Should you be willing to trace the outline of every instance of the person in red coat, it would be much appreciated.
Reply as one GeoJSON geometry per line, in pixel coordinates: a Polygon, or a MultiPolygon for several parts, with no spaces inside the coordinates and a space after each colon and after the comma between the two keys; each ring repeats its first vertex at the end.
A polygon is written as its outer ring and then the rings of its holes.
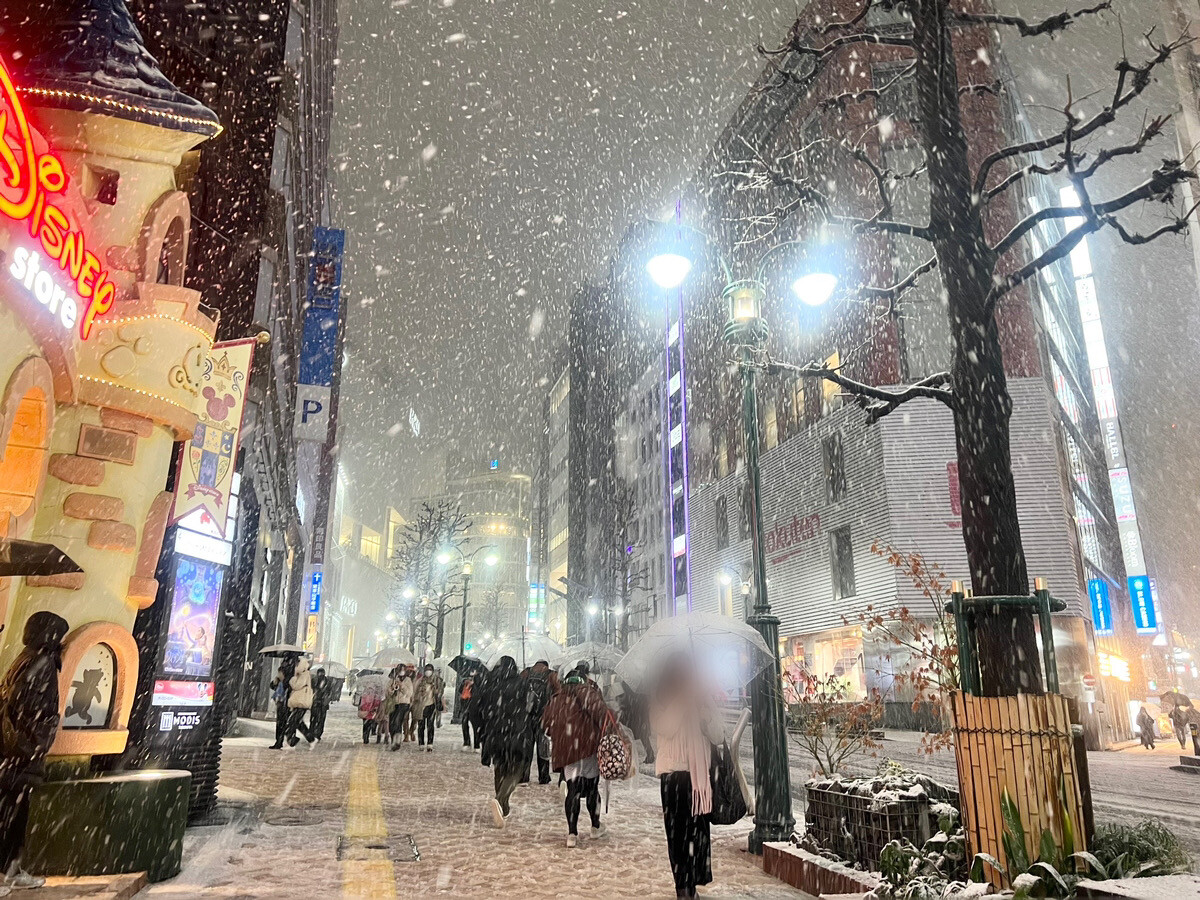
{"type": "Polygon", "coordinates": [[[567,786],[565,809],[568,827],[567,847],[576,847],[578,838],[578,823],[581,801],[586,800],[592,826],[591,837],[598,838],[606,832],[600,820],[599,773],[596,753],[609,712],[600,689],[583,675],[573,671],[563,682],[559,691],[552,696],[542,716],[542,725],[550,735],[552,767],[563,771],[567,786]]]}

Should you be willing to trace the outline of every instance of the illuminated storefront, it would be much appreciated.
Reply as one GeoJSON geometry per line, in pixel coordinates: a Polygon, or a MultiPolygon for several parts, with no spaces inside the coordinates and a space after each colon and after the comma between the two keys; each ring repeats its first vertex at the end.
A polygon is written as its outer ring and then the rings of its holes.
{"type": "MultiPolygon", "coordinates": [[[[0,578],[0,673],[18,655],[23,624],[34,612],[51,609],[70,623],[60,680],[64,721],[50,755],[111,754],[124,751],[138,670],[138,649],[130,632],[138,610],[154,603],[158,588],[155,570],[173,499],[164,489],[175,442],[193,435],[200,392],[216,329],[215,315],[202,308],[200,294],[183,287],[191,220],[188,197],[176,187],[176,170],[186,153],[220,129],[211,111],[175,90],[156,69],[146,68],[114,90],[104,74],[112,61],[101,59],[67,72],[55,63],[69,49],[69,16],[64,15],[61,34],[50,22],[25,52],[11,54],[14,70],[0,69],[0,413],[0,539],[27,541],[60,549],[78,570],[0,578]]],[[[193,674],[206,665],[201,634],[191,648],[181,647],[169,663],[193,674]]],[[[204,572],[176,573],[177,579],[203,585],[204,572]]],[[[119,50],[145,54],[140,45],[119,50]]]]}

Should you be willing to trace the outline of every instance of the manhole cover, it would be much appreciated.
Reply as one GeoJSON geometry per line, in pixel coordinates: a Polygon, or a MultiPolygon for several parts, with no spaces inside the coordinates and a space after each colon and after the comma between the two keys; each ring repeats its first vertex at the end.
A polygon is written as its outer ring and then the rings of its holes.
{"type": "Polygon", "coordinates": [[[341,835],[338,839],[336,856],[338,860],[354,860],[387,859],[397,862],[415,862],[421,859],[420,853],[414,838],[409,834],[374,837],[353,837],[341,835]]]}
{"type": "Polygon", "coordinates": [[[263,822],[270,825],[279,826],[308,826],[321,824],[324,820],[324,813],[310,809],[289,809],[285,808],[269,812],[263,816],[263,822]]]}

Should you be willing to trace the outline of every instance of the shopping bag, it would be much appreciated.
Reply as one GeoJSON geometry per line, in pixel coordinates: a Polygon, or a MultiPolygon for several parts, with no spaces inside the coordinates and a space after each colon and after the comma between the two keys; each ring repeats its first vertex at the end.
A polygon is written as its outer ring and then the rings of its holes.
{"type": "Polygon", "coordinates": [[[602,735],[597,750],[597,763],[601,777],[611,781],[619,781],[629,779],[635,772],[633,764],[632,743],[610,711],[605,720],[602,735]]]}
{"type": "Polygon", "coordinates": [[[747,815],[747,804],[734,768],[735,764],[728,743],[724,742],[711,748],[710,775],[712,790],[712,810],[708,817],[710,824],[724,825],[735,824],[747,815]]]}

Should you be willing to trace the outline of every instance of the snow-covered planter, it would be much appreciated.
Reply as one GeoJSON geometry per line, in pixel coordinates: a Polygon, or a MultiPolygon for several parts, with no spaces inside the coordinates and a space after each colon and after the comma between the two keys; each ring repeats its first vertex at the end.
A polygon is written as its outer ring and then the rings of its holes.
{"type": "Polygon", "coordinates": [[[778,878],[788,884],[815,897],[839,894],[862,894],[877,888],[880,882],[877,875],[852,868],[844,864],[818,855],[786,842],[764,843],[763,862],[764,872],[778,878]]]}
{"type": "Polygon", "coordinates": [[[938,820],[948,806],[957,810],[958,793],[928,777],[885,762],[874,777],[852,779],[836,776],[814,779],[807,782],[806,836],[847,862],[877,871],[882,850],[893,840],[903,841],[921,848],[938,830],[938,820]]]}

